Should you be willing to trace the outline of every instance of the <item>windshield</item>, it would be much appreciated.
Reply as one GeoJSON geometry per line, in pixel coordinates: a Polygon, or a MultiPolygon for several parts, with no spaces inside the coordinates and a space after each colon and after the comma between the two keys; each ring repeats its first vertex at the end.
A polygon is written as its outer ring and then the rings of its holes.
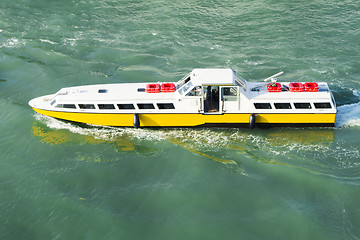
{"type": "Polygon", "coordinates": [[[180,88],[189,81],[190,81],[190,73],[188,74],[182,78],[182,79],[177,82],[176,83],[176,89],[179,89],[180,88]]]}
{"type": "Polygon", "coordinates": [[[190,81],[188,82],[184,85],[178,90],[179,94],[183,95],[184,94],[188,91],[192,89],[193,87],[193,83],[190,81]]]}

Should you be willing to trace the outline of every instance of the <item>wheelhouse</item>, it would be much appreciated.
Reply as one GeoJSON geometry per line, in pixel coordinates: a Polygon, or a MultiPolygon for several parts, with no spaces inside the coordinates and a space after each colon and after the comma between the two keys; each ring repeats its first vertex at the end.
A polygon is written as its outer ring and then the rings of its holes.
{"type": "Polygon", "coordinates": [[[221,114],[227,111],[235,111],[239,109],[240,92],[245,93],[246,91],[247,82],[232,69],[196,69],[176,83],[177,89],[177,98],[184,101],[197,102],[199,106],[198,112],[206,114],[221,114]]]}

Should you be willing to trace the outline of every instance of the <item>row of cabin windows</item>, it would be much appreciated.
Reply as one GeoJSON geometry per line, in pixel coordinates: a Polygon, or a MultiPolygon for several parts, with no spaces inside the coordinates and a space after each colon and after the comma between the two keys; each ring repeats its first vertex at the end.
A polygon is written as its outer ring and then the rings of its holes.
{"type": "MultiPolygon", "coordinates": [[[[175,109],[173,103],[157,103],[157,107],[160,109],[175,109]]],[[[116,109],[114,104],[97,104],[98,108],[102,110],[112,110],[116,109]]],[[[128,110],[135,109],[135,106],[132,104],[117,104],[118,109],[121,110],[128,110]]],[[[143,104],[139,103],[137,105],[139,109],[155,109],[155,108],[154,104],[150,104],[146,103],[143,104]]],[[[63,108],[76,109],[76,105],[74,104],[58,104],[54,107],[59,108],[63,108]]],[[[78,104],[79,108],[82,109],[96,109],[94,104],[78,104]]]]}
{"type": "MultiPolygon", "coordinates": [[[[330,103],[328,102],[322,102],[318,103],[314,103],[315,108],[318,109],[325,109],[332,108],[330,103]]],[[[274,103],[275,108],[278,109],[292,109],[292,107],[290,103],[274,103]]],[[[312,108],[310,103],[294,103],[294,107],[297,109],[310,109],[312,108]]],[[[255,108],[258,109],[272,109],[271,104],[269,103],[254,103],[255,108]]]]}

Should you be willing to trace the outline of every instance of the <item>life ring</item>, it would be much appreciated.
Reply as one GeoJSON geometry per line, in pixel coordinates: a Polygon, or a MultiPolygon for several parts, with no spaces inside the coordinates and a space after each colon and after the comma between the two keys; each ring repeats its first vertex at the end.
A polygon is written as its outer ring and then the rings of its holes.
{"type": "Polygon", "coordinates": [[[139,128],[140,127],[140,123],[139,116],[137,113],[135,113],[133,119],[133,124],[134,128],[139,128]]]}
{"type": "Polygon", "coordinates": [[[252,129],[255,127],[256,119],[256,117],[254,113],[250,115],[249,120],[249,128],[252,129]]]}

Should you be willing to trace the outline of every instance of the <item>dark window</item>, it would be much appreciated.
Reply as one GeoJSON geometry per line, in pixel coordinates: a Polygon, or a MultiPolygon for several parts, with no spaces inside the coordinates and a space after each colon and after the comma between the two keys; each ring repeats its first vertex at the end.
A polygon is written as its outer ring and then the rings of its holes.
{"type": "Polygon", "coordinates": [[[319,109],[324,108],[331,108],[331,104],[328,102],[323,102],[319,103],[314,103],[315,108],[319,109]]]}
{"type": "Polygon", "coordinates": [[[155,109],[154,105],[152,104],[137,104],[139,109],[155,109]]]}
{"type": "Polygon", "coordinates": [[[311,107],[310,103],[294,103],[296,109],[311,109],[311,107]]]}
{"type": "Polygon", "coordinates": [[[157,105],[159,109],[175,109],[174,105],[171,103],[158,103],[157,105]]]}
{"type": "Polygon", "coordinates": [[[291,109],[291,107],[290,103],[274,103],[276,109],[291,109]]]}
{"type": "Polygon", "coordinates": [[[101,109],[115,109],[115,106],[112,104],[98,104],[98,108],[101,109]]]}
{"type": "Polygon", "coordinates": [[[54,107],[59,108],[65,108],[76,109],[76,108],[75,104],[58,104],[54,107]]]}
{"type": "Polygon", "coordinates": [[[258,109],[271,109],[271,107],[270,103],[254,103],[255,108],[258,109]]]}
{"type": "Polygon", "coordinates": [[[131,109],[135,109],[134,105],[132,104],[117,104],[118,108],[121,110],[131,109]]]}
{"type": "Polygon", "coordinates": [[[80,109],[95,109],[95,105],[91,104],[79,104],[80,109]]]}
{"type": "Polygon", "coordinates": [[[137,91],[140,92],[145,92],[145,88],[138,88],[137,91]]]}
{"type": "Polygon", "coordinates": [[[51,103],[51,105],[54,105],[56,102],[56,100],[53,100],[51,103]]]}
{"type": "Polygon", "coordinates": [[[98,93],[107,93],[107,89],[100,89],[99,88],[98,93]]]}
{"type": "Polygon", "coordinates": [[[75,104],[63,104],[63,108],[65,108],[76,109],[76,108],[75,104]]]}

